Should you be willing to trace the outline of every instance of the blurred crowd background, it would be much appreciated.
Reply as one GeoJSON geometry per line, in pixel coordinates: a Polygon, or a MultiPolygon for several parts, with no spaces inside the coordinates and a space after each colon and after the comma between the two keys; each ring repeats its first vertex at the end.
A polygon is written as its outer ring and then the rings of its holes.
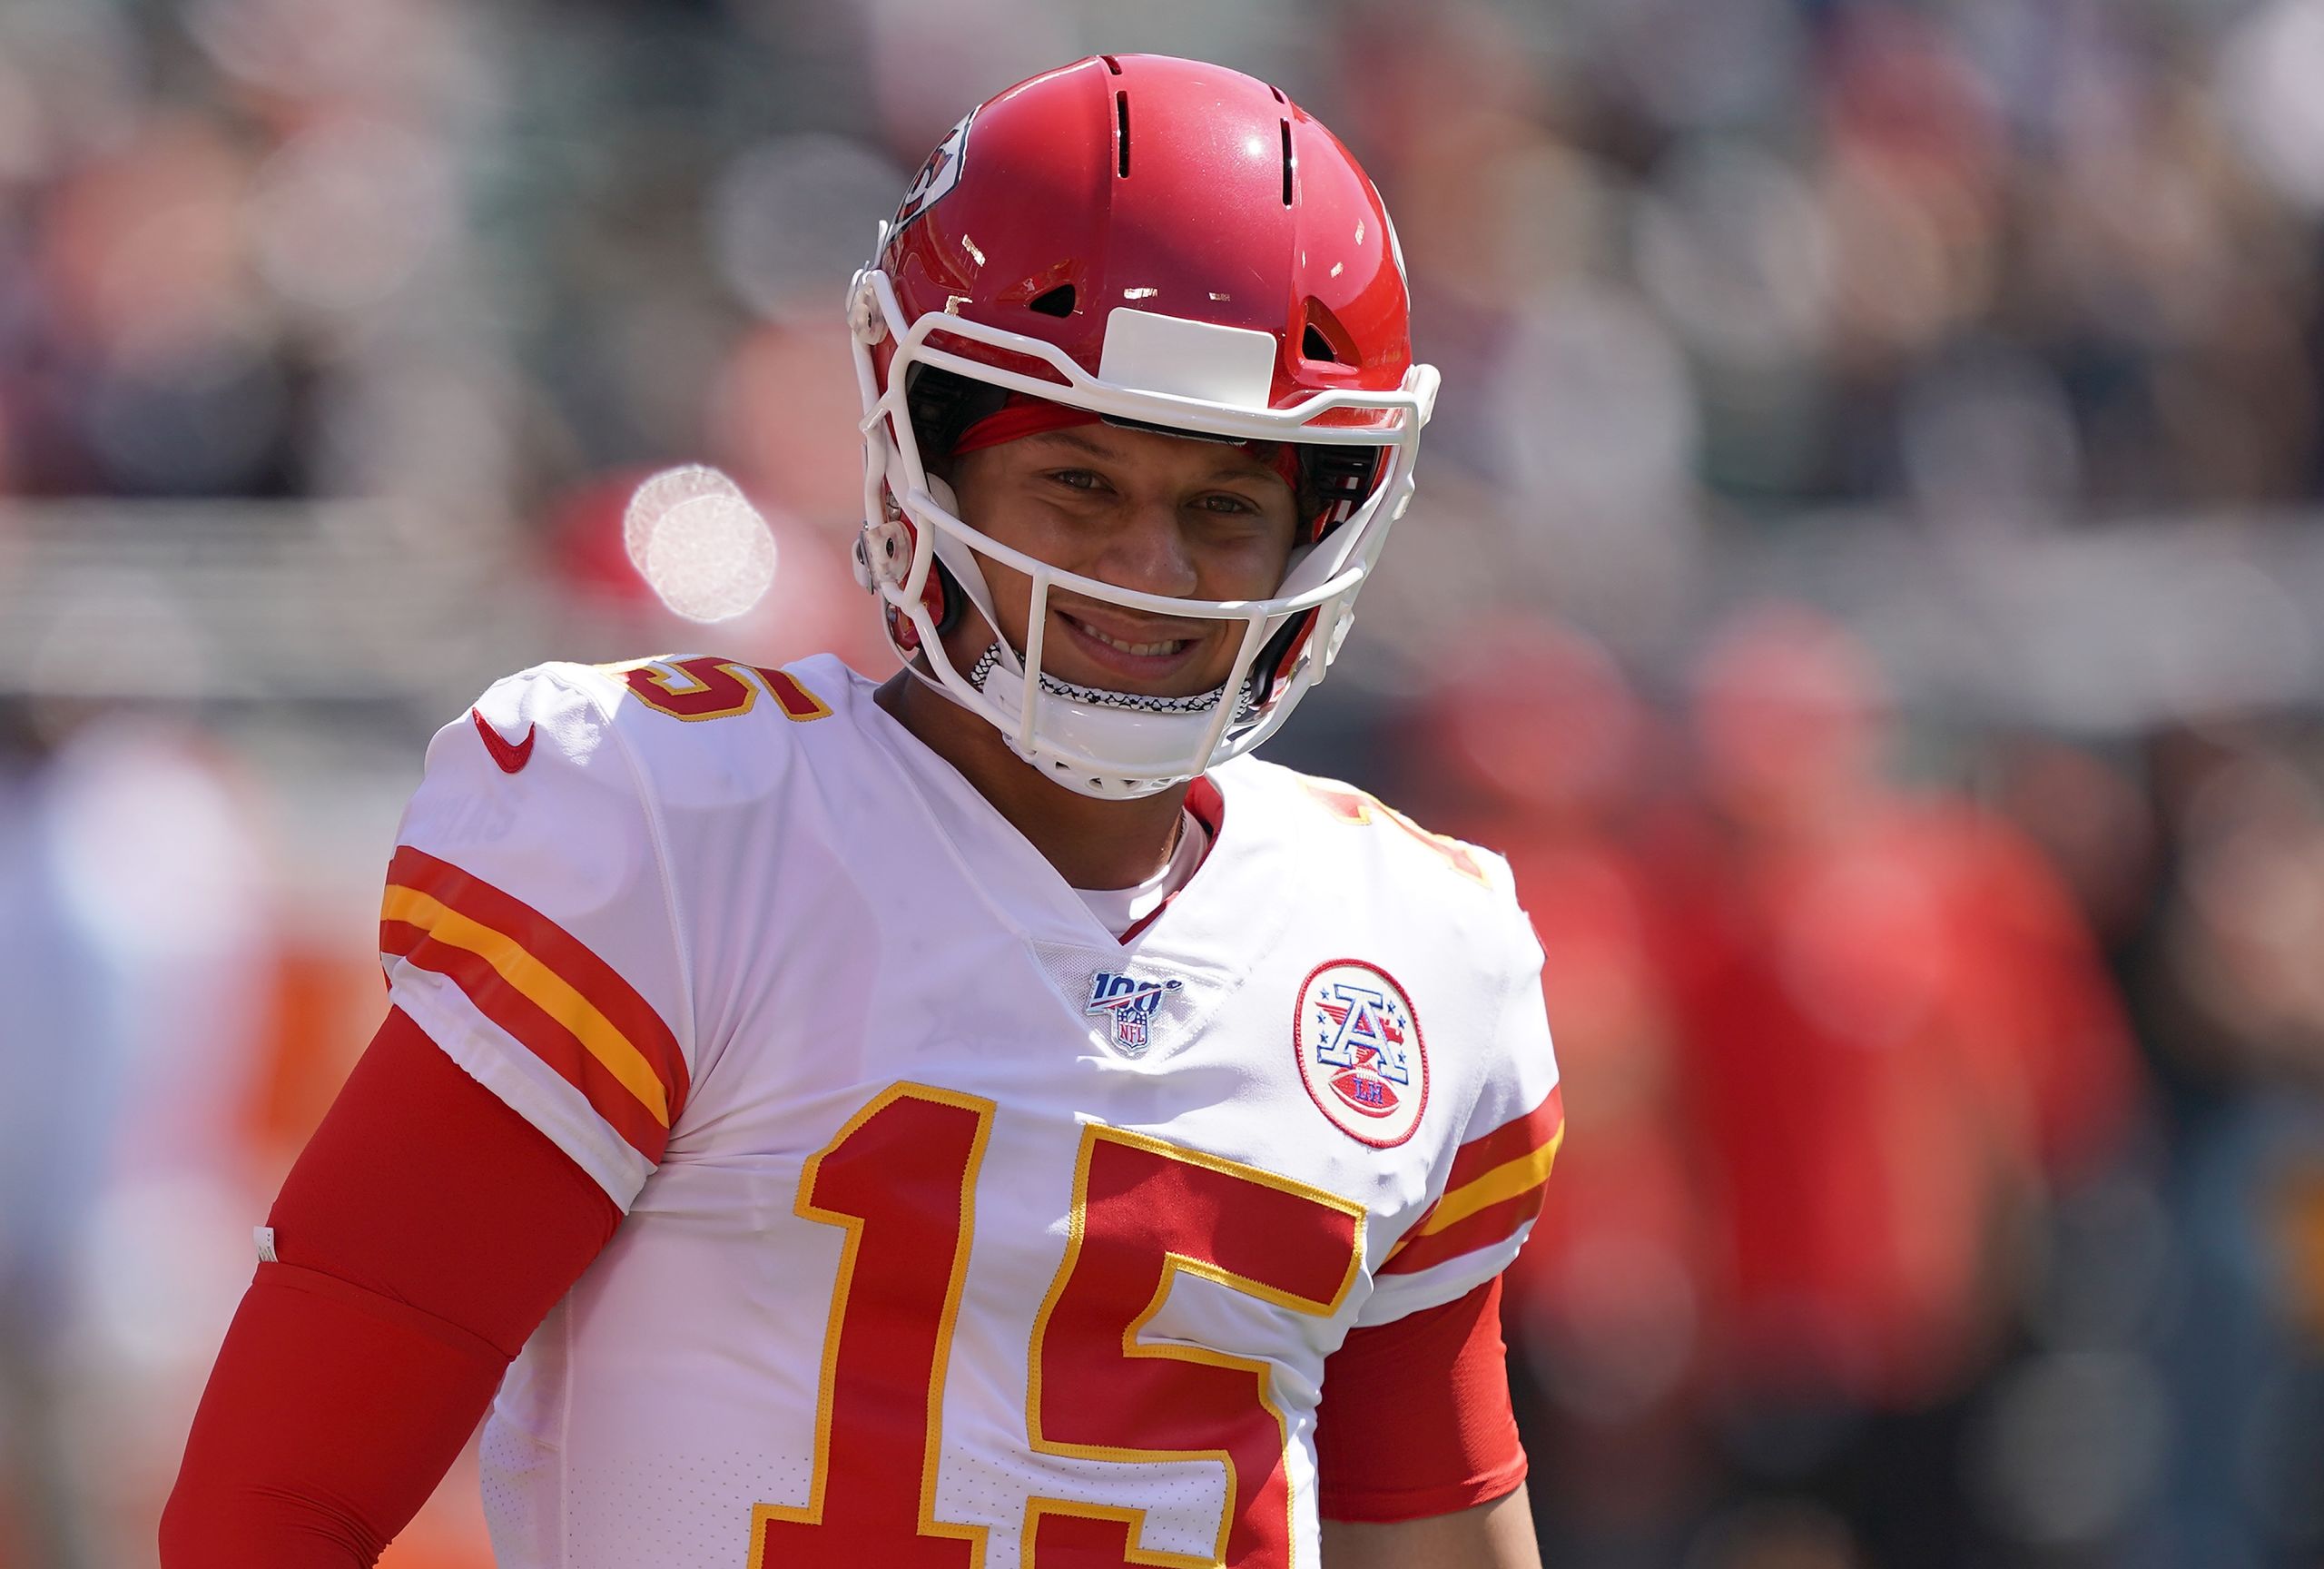
{"type": "MultiPolygon", "coordinates": [[[[843,569],[859,485],[841,290],[923,153],[970,104],[1030,72],[1100,48],[1204,54],[1276,81],[1347,140],[1388,194],[1412,269],[1420,351],[1445,373],[1421,480],[1345,659],[1269,755],[1374,787],[1429,824],[1509,851],[1541,931],[1572,1124],[1543,1227],[1518,1267],[1509,1327],[1545,1551],[1554,1569],[2313,1569],[2324,1555],[2324,0],[5,0],[0,21],[0,1567],[139,1565],[271,1190],[377,1021],[376,886],[428,735],[498,674],[541,659],[708,649],[767,663],[830,646],[878,672],[872,617],[843,569]],[[629,566],[620,514],[641,476],[692,460],[734,474],[771,521],[780,571],[757,609],[713,628],[673,617],[629,566]]],[[[458,1473],[388,1559],[399,1569],[487,1564],[472,1474],[458,1473]]]]}

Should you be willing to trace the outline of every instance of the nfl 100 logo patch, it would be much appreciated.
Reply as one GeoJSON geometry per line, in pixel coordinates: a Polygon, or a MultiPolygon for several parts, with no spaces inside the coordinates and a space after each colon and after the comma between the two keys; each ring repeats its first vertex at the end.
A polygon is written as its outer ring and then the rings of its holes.
{"type": "Polygon", "coordinates": [[[1108,1019],[1113,1046],[1126,1056],[1141,1056],[1152,1043],[1155,1015],[1167,994],[1179,990],[1183,982],[1176,979],[1156,981],[1137,978],[1126,973],[1099,972],[1093,978],[1085,1012],[1108,1019]]]}
{"type": "Polygon", "coordinates": [[[1427,1098],[1428,1065],[1417,1016],[1403,988],[1381,968],[1362,961],[1342,960],[1318,966],[1302,987],[1295,1020],[1295,1042],[1302,1080],[1315,1103],[1336,1127],[1365,1144],[1385,1149],[1405,1142],[1416,1129],[1427,1098]]]}

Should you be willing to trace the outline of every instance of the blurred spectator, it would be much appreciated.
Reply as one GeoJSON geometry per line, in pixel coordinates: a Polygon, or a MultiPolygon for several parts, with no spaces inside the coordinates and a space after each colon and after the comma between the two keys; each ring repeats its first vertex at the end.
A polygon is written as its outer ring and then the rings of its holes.
{"type": "Polygon", "coordinates": [[[2250,721],[2214,723],[2169,738],[2158,751],[2176,829],[2174,883],[2163,903],[2146,997],[2177,1085],[2178,1152],[2165,1194],[2182,1299],[2162,1333],[2175,1431],[2215,1436],[2173,1453],[2166,1522],[2186,1559],[2240,1564],[2309,1564],[2324,1546],[2324,1491],[2317,1486],[2315,1456],[2324,1450],[2324,998],[2315,958],[2324,939],[2324,787],[2307,728],[2250,721]]]}
{"type": "Polygon", "coordinates": [[[20,703],[0,706],[0,995],[11,999],[7,1030],[0,1037],[0,1562],[78,1569],[96,1563],[85,1525],[69,1502],[75,1482],[66,1386],[59,1363],[73,1320],[74,1254],[94,1207],[110,1146],[112,1113],[127,1065],[97,936],[73,914],[65,873],[53,835],[64,809],[47,745],[20,703]]]}
{"type": "Polygon", "coordinates": [[[1572,1133],[1547,1213],[1516,1274],[1516,1353],[1541,1394],[1534,1416],[1548,1544],[1571,1562],[1672,1561],[1952,1565],[2009,1537],[2007,1517],[1974,1525],[1967,1393],[2013,1346],[2029,1251],[2047,1230],[2052,1199],[2103,1172],[2127,1130],[2139,1075],[2122,1015],[2073,899],[2031,844],[2002,821],[1943,795],[1910,796],[1887,783],[1886,694],[1866,652],[1833,623],[1794,607],[1747,611],[1713,641],[1694,682],[1694,798],[1680,791],[1675,743],[1600,646],[1534,619],[1476,630],[1466,659],[1432,699],[1409,795],[1447,824],[1507,851],[1545,949],[1544,985],[1568,1081],[1572,1133]],[[1705,1512],[1725,1490],[1748,1498],[1818,1497],[1773,1512],[1705,1512]]]}
{"type": "Polygon", "coordinates": [[[1679,867],[1672,933],[1689,1011],[1690,1061],[1733,1209],[1730,1275],[1737,1349],[1746,1369],[1870,1404],[1919,1402],[1947,1391],[1992,1333],[1978,1273],[1989,1227],[2049,1177],[2088,1171],[2121,1135],[2134,1080],[2124,1022],[2069,897],[2037,855],[2006,824],[1946,800],[1899,794],[1884,778],[1885,694],[1863,651],[1837,627],[1793,607],[1764,607],[1728,626],[1702,661],[1694,694],[1695,732],[1711,820],[1671,841],[1697,859],[1679,867]]]}
{"type": "Polygon", "coordinates": [[[1659,740],[1659,727],[1602,646],[1551,622],[1517,620],[1480,629],[1466,657],[1432,698],[1411,755],[1427,760],[1399,793],[1433,824],[1503,851],[1544,949],[1543,990],[1559,1043],[1570,1130],[1542,1218],[1512,1276],[1512,1337],[1545,1408],[1536,1431],[1536,1503],[1548,1515],[1544,1554],[1555,1563],[1595,1542],[1657,1540],[1674,1552],[1683,1518],[1670,1505],[1701,1485],[1688,1424],[1699,1357],[1709,1238],[1683,1120],[1682,1063],[1671,995],[1654,952],[1655,892],[1630,841],[1659,740]]]}
{"type": "Polygon", "coordinates": [[[2113,991],[2069,895],[2027,843],[2004,824],[1952,800],[1904,794],[1886,781],[1886,696],[1865,652],[1835,625],[1792,607],[1748,610],[1715,638],[1696,676],[1691,715],[1707,813],[1678,812],[1655,826],[1649,842],[1681,1047],[1680,1090],[1716,1233],[1709,1284],[1711,1391],[1727,1407],[1734,1460],[1764,1485],[1819,1486],[1886,1565],[1959,1564],[1971,1542],[1958,1498],[1960,1397],[2008,1343],[2021,1256],[2058,1185],[2093,1175],[2120,1145],[2137,1086],[2136,1064],[2113,991]]]}
{"type": "Polygon", "coordinates": [[[235,1247],[252,1176],[241,1117],[272,978],[261,855],[229,775],[180,724],[126,712],[94,715],[54,702],[32,735],[54,741],[13,759],[0,824],[0,921],[15,1013],[0,1064],[1,1295],[9,1321],[0,1354],[22,1425],[12,1422],[9,1471],[27,1484],[15,1503],[35,1527],[34,1564],[109,1565],[143,1548],[152,1504],[175,1469],[172,1428],[182,1424],[248,1266],[235,1247]]]}

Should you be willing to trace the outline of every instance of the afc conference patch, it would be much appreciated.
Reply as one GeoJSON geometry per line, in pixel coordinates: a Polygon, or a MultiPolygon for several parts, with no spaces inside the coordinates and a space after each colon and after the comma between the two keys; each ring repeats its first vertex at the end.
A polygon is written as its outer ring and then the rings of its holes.
{"type": "Polygon", "coordinates": [[[1334,1125],[1361,1142],[1383,1149],[1400,1145],[1413,1135],[1425,1105],[1428,1085],[1427,1060],[1416,1014],[1401,986],[1382,969],[1361,960],[1340,960],[1317,967],[1302,987],[1295,1017],[1295,1042],[1302,1081],[1316,1105],[1334,1125]]]}

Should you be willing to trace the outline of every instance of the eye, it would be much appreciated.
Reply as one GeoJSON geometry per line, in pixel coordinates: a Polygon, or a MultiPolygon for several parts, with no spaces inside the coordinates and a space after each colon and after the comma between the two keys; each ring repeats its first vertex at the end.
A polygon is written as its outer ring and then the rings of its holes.
{"type": "Polygon", "coordinates": [[[1068,488],[1087,492],[1095,492],[1108,488],[1104,477],[1088,469],[1072,469],[1051,471],[1044,475],[1045,479],[1068,488]]]}
{"type": "Polygon", "coordinates": [[[1229,516],[1256,515],[1262,509],[1248,498],[1235,494],[1223,492],[1206,495],[1198,498],[1196,504],[1204,509],[1229,516]]]}

